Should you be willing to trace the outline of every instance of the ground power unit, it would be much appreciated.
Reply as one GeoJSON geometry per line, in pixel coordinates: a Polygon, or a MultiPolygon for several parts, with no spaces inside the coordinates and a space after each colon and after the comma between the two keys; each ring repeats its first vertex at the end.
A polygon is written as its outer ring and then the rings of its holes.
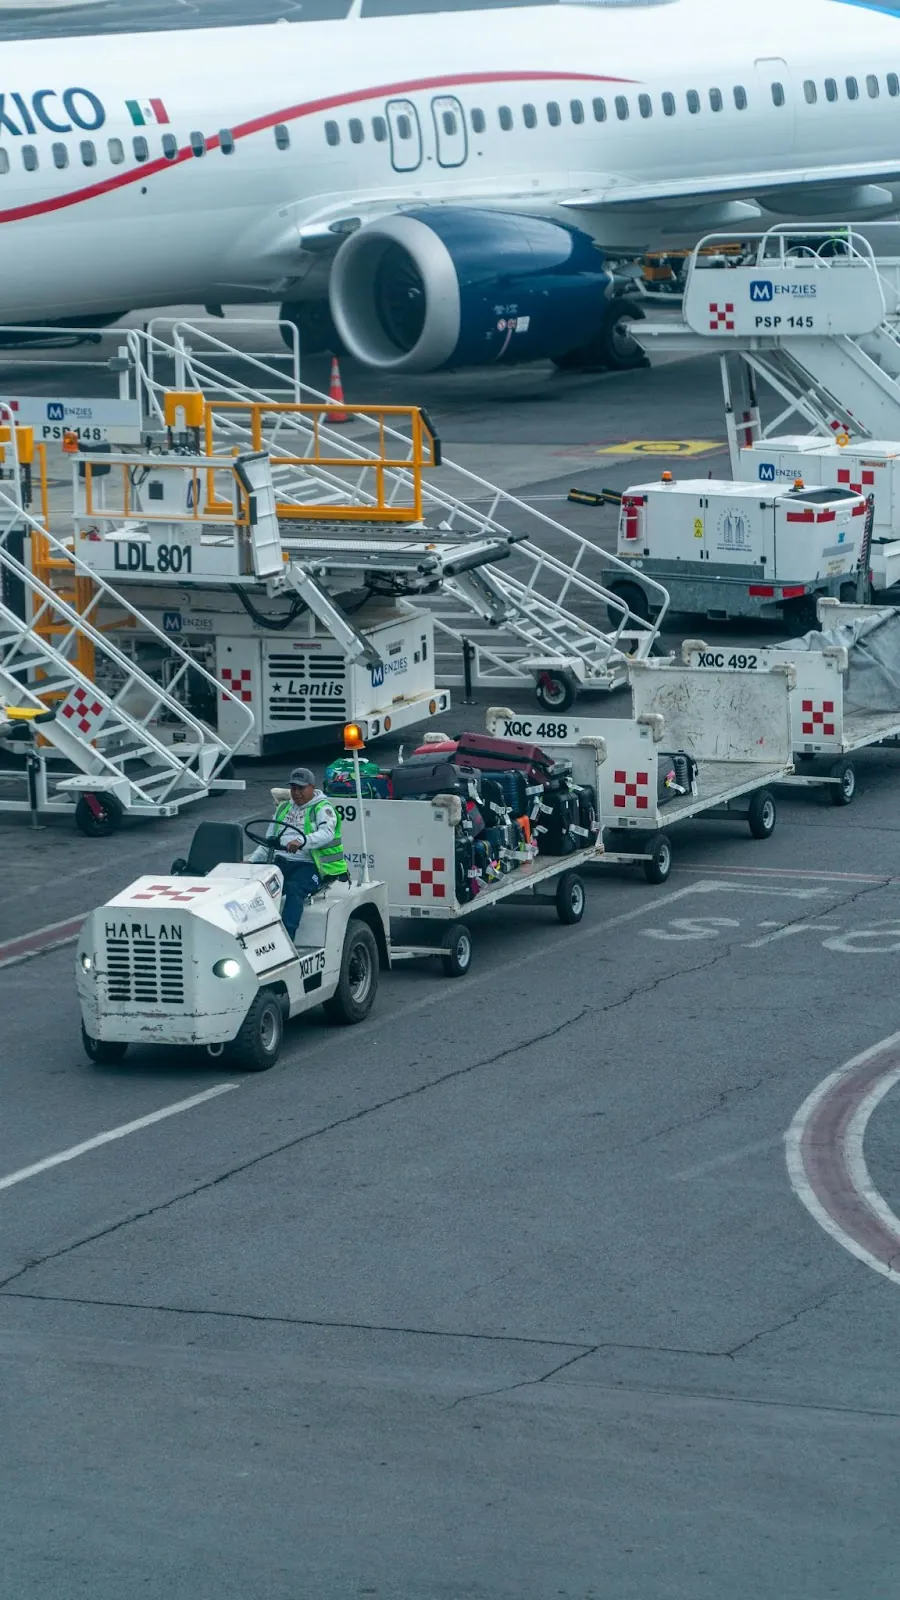
{"type": "Polygon", "coordinates": [[[697,479],[678,482],[666,475],[663,479],[629,488],[621,499],[617,554],[632,564],[636,580],[645,575],[663,584],[670,593],[672,610],[719,620],[734,618],[789,618],[794,625],[814,626],[816,597],[857,600],[858,577],[866,557],[869,524],[867,496],[847,486],[789,489],[782,485],[697,479]]]}
{"type": "Polygon", "coordinates": [[[740,478],[749,483],[791,486],[799,477],[808,485],[844,487],[874,498],[874,512],[870,568],[872,593],[878,595],[900,584],[900,441],[854,440],[844,445],[820,436],[799,436],[785,435],[753,443],[739,452],[740,478]]]}

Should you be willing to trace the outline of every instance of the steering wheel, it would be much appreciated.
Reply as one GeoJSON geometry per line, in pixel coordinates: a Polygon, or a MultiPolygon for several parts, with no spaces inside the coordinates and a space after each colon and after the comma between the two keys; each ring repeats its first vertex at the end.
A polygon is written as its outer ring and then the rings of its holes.
{"type": "Polygon", "coordinates": [[[284,833],[289,831],[295,834],[299,831],[294,824],[273,822],[271,818],[264,819],[253,819],[243,825],[243,832],[251,842],[274,852],[279,846],[284,833]],[[262,828],[262,834],[252,831],[256,828],[262,828]]]}

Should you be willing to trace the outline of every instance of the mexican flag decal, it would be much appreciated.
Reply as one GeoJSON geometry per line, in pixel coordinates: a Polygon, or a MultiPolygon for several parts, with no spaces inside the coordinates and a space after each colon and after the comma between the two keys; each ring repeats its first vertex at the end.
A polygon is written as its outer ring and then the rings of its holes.
{"type": "Polygon", "coordinates": [[[130,100],[125,103],[134,126],[144,126],[153,124],[166,125],[170,120],[163,101],[157,98],[142,101],[130,100]]]}

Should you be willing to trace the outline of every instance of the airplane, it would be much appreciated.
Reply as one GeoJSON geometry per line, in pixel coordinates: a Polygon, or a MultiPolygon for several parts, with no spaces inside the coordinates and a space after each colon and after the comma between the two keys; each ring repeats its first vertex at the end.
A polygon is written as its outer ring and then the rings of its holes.
{"type": "Polygon", "coordinates": [[[721,228],[753,230],[780,219],[857,221],[900,211],[900,0],[758,0],[723,11],[721,0],[615,0],[368,18],[354,0],[343,20],[5,44],[0,94],[0,318],[3,324],[101,325],[142,307],[270,301],[298,326],[304,350],[340,348],[375,370],[404,373],[552,358],[559,366],[631,367],[643,359],[628,327],[641,313],[620,264],[721,228]]]}

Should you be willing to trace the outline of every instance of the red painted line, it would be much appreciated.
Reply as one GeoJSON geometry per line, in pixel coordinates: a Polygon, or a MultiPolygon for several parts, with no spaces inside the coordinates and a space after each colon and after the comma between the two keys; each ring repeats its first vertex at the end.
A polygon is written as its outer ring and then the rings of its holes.
{"type": "Polygon", "coordinates": [[[853,1242],[886,1268],[895,1272],[900,1258],[900,1221],[894,1229],[872,1208],[848,1162],[847,1143],[851,1122],[870,1092],[886,1078],[895,1076],[900,1062],[900,1053],[895,1039],[858,1067],[839,1078],[825,1094],[809,1116],[799,1141],[799,1151],[807,1181],[821,1208],[853,1242]]]}
{"type": "MultiPolygon", "coordinates": [[[[235,141],[288,122],[373,99],[381,100],[420,91],[483,84],[539,82],[632,83],[636,80],[572,72],[539,71],[533,71],[454,74],[402,81],[300,103],[237,125],[232,131],[235,141]]],[[[71,192],[0,211],[0,224],[51,214],[142,181],[146,178],[195,159],[192,149],[188,145],[171,158],[162,157],[140,164],[136,169],[121,173],[71,192]]],[[[216,133],[206,140],[207,152],[219,148],[221,141],[216,133]]]]}
{"type": "Polygon", "coordinates": [[[61,922],[50,925],[19,937],[0,943],[0,968],[15,964],[52,948],[75,941],[88,914],[84,913],[61,922]]]}

